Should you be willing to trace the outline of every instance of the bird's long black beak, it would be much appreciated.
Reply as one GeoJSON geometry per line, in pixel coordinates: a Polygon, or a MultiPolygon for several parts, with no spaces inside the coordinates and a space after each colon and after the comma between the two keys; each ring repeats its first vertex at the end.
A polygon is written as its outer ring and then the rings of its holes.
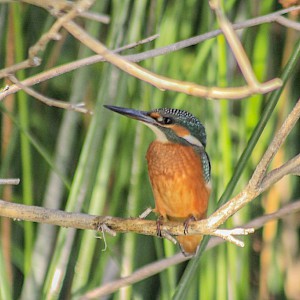
{"type": "Polygon", "coordinates": [[[128,108],[118,107],[119,106],[104,105],[104,107],[120,114],[140,121],[146,123],[150,124],[154,124],[155,123],[154,119],[150,117],[148,112],[144,111],[141,111],[128,108]]]}

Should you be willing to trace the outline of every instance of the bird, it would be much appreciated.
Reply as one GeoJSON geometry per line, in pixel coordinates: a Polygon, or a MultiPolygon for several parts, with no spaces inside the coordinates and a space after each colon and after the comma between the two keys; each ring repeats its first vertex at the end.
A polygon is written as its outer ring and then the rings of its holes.
{"type": "MultiPolygon", "coordinates": [[[[159,217],[157,223],[158,230],[163,221],[174,221],[183,222],[187,233],[189,222],[193,220],[200,220],[206,218],[208,205],[211,189],[211,166],[209,157],[205,150],[206,146],[206,131],[204,125],[194,116],[190,113],[186,111],[173,108],[160,108],[149,111],[144,111],[109,105],[103,105],[108,109],[120,114],[139,121],[149,127],[156,134],[156,139],[150,144],[146,154],[146,158],[148,165],[148,173],[154,197],[155,207],[153,210],[159,217]]],[[[184,235],[175,237],[181,249],[182,253],[186,256],[191,256],[195,255],[203,236],[198,234],[196,235],[184,235]]]]}

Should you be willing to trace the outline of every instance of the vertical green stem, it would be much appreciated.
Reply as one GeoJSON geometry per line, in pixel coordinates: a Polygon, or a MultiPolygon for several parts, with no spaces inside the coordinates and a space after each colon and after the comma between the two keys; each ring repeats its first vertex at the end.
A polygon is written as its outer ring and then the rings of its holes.
{"type": "MultiPolygon", "coordinates": [[[[33,194],[32,185],[33,181],[32,176],[32,162],[30,142],[26,135],[21,132],[20,140],[21,144],[21,148],[22,172],[21,182],[23,193],[24,204],[31,205],[33,204],[33,194]]],[[[19,62],[24,60],[24,50],[23,48],[24,42],[22,30],[22,13],[20,4],[14,4],[13,9],[15,30],[16,54],[16,61],[19,62]]],[[[29,222],[24,222],[25,240],[24,269],[25,276],[29,272],[31,263],[31,256],[33,245],[33,223],[29,222]]],[[[19,119],[20,125],[23,129],[28,130],[29,128],[29,118],[28,97],[24,92],[20,91],[18,95],[19,119]]],[[[18,71],[18,78],[21,80],[25,78],[25,71],[18,71]]]]}

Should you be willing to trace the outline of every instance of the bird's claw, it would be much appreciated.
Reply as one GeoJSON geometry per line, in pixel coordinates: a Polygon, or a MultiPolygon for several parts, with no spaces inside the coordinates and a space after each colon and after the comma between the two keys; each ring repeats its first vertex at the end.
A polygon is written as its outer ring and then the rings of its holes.
{"type": "Polygon", "coordinates": [[[188,234],[188,230],[189,224],[191,221],[196,221],[197,219],[192,215],[190,215],[184,222],[184,233],[185,235],[188,234]]]}
{"type": "Polygon", "coordinates": [[[161,216],[157,219],[156,223],[157,229],[157,236],[162,237],[161,225],[163,224],[163,217],[161,216]]]}

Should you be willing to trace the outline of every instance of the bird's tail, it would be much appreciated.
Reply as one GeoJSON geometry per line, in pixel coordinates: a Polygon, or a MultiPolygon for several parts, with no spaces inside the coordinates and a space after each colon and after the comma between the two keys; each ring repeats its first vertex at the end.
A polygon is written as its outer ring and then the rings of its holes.
{"type": "Polygon", "coordinates": [[[195,255],[198,247],[203,238],[203,236],[201,235],[192,235],[190,236],[177,236],[176,238],[180,246],[182,253],[186,256],[195,255]]]}

